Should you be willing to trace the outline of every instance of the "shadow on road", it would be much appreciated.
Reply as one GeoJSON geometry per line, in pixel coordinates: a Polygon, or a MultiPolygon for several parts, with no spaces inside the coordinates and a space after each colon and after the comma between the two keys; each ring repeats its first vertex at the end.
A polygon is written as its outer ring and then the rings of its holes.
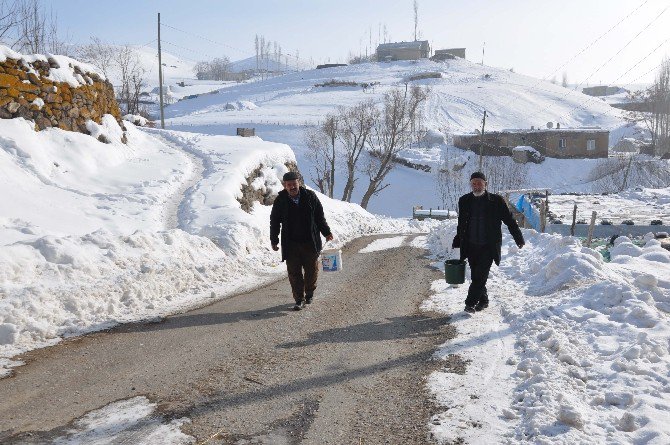
{"type": "MultiPolygon", "coordinates": [[[[405,316],[388,318],[384,321],[376,321],[336,328],[310,333],[307,339],[297,342],[290,342],[276,345],[280,348],[293,348],[325,343],[344,343],[393,340],[423,337],[439,337],[444,340],[445,328],[448,328],[449,317],[432,317],[420,315],[405,316]]],[[[446,338],[453,338],[455,333],[447,332],[446,338]]]]}
{"type": "Polygon", "coordinates": [[[217,325],[228,324],[245,321],[265,320],[285,316],[291,311],[292,305],[285,304],[275,306],[256,310],[226,313],[217,312],[211,313],[189,313],[172,316],[159,323],[149,323],[130,325],[119,327],[119,331],[134,332],[151,331],[187,328],[196,326],[217,325]]]}

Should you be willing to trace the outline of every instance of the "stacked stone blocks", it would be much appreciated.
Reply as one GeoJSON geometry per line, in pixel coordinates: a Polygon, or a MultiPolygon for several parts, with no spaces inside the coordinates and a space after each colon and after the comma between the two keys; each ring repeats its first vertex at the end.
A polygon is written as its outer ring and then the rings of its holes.
{"type": "Polygon", "coordinates": [[[36,131],[52,127],[70,131],[76,131],[87,134],[86,121],[90,119],[99,124],[103,115],[110,114],[122,125],[120,109],[116,101],[113,88],[110,82],[103,79],[96,73],[84,72],[76,64],[71,67],[80,85],[75,87],[66,82],[51,81],[48,77],[52,68],[60,68],[56,60],[50,57],[45,60],[36,60],[28,63],[25,59],[15,59],[7,58],[4,62],[0,60],[0,118],[6,119],[21,117],[35,122],[36,131]]]}

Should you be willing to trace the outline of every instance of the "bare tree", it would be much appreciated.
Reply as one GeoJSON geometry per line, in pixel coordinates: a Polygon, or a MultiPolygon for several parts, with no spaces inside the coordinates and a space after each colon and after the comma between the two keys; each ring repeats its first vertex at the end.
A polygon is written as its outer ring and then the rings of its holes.
{"type": "Polygon", "coordinates": [[[79,46],[76,50],[76,57],[83,62],[89,63],[97,67],[106,77],[110,77],[111,71],[113,69],[118,50],[115,46],[103,43],[98,37],[91,37],[91,43],[86,45],[79,46]]]}
{"type": "Polygon", "coordinates": [[[366,209],[371,197],[387,187],[383,182],[388,173],[395,167],[394,159],[400,151],[406,148],[412,137],[411,130],[416,120],[420,105],[427,99],[428,90],[415,87],[408,89],[407,84],[404,91],[396,89],[384,95],[382,109],[378,118],[374,121],[368,145],[370,149],[370,161],[366,170],[369,180],[368,187],[362,198],[361,206],[366,209]]]}
{"type": "Polygon", "coordinates": [[[569,86],[568,81],[568,79],[567,72],[563,72],[562,77],[562,81],[561,85],[566,88],[569,86]]]}
{"type": "Polygon", "coordinates": [[[344,201],[351,202],[352,194],[355,187],[357,166],[360,156],[369,140],[371,130],[375,120],[378,118],[378,111],[373,101],[369,100],[347,109],[340,108],[338,114],[338,119],[334,124],[339,124],[339,128],[330,128],[335,130],[339,139],[342,143],[342,150],[347,171],[347,178],[344,189],[342,199],[344,201]]]}
{"type": "Polygon", "coordinates": [[[630,96],[632,102],[641,104],[642,108],[638,110],[628,112],[626,117],[630,121],[643,123],[649,132],[652,140],[652,144],[655,154],[660,155],[670,152],[670,59],[665,59],[660,68],[656,79],[653,85],[646,90],[633,92],[630,96]]]}
{"type": "Polygon", "coordinates": [[[120,104],[125,106],[125,112],[131,114],[136,114],[139,110],[139,96],[141,88],[144,84],[144,80],[146,72],[142,66],[139,57],[133,48],[128,45],[124,45],[116,54],[115,64],[118,68],[121,82],[118,93],[120,104]]]}
{"type": "Polygon", "coordinates": [[[665,161],[651,158],[643,155],[631,155],[619,157],[602,159],[589,174],[588,179],[592,184],[592,191],[598,193],[617,193],[632,187],[640,186],[654,188],[670,187],[670,171],[665,161]]]}
{"type": "Polygon", "coordinates": [[[259,58],[260,46],[259,37],[257,33],[255,36],[255,43],[256,63],[256,71],[260,70],[259,69],[259,58]]]}
{"type": "Polygon", "coordinates": [[[528,165],[515,162],[510,156],[488,156],[483,159],[482,169],[486,176],[487,180],[487,190],[493,193],[497,193],[503,190],[518,189],[524,188],[527,183],[528,169],[528,165]]]}
{"type": "Polygon", "coordinates": [[[457,154],[460,150],[454,153],[447,147],[441,154],[440,164],[436,174],[436,183],[441,202],[445,209],[452,209],[456,211],[459,197],[468,191],[468,183],[464,173],[464,167],[467,160],[457,154]]]}
{"type": "Polygon", "coordinates": [[[315,175],[312,179],[322,193],[332,198],[334,192],[336,160],[335,141],[335,133],[337,126],[335,116],[327,116],[326,120],[318,126],[307,127],[304,136],[305,142],[308,148],[307,156],[313,162],[315,170],[315,175]]]}
{"type": "Polygon", "coordinates": [[[37,54],[51,53],[60,54],[69,54],[69,47],[58,37],[57,17],[50,8],[48,12],[44,10],[39,0],[16,0],[14,4],[16,9],[16,23],[15,28],[16,40],[12,47],[22,52],[37,54]]]}
{"type": "Polygon", "coordinates": [[[0,41],[10,47],[14,47],[16,43],[16,37],[12,35],[15,33],[20,20],[18,13],[18,5],[16,1],[12,1],[0,0],[0,41]]]}

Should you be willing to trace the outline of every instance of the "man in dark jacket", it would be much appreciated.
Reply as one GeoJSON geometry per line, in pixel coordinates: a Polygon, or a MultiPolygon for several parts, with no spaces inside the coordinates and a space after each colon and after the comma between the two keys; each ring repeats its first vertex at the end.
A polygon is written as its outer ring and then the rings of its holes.
{"type": "Polygon", "coordinates": [[[525,242],[521,232],[502,196],[486,192],[486,176],[480,172],[476,172],[471,175],[470,183],[472,192],[461,196],[458,203],[458,221],[457,232],[452,244],[452,248],[460,248],[460,257],[462,261],[467,258],[471,272],[471,282],[465,304],[465,311],[471,313],[482,310],[488,307],[489,301],[486,284],[492,263],[500,264],[502,239],[501,222],[506,224],[518,247],[522,248],[525,242]]]}
{"type": "Polygon", "coordinates": [[[321,234],[330,242],[333,237],[325,218],[322,205],[314,192],[300,185],[299,178],[296,172],[287,172],[283,177],[284,190],[280,191],[274,202],[270,217],[270,237],[273,250],[279,250],[281,231],[281,245],[282,261],[286,261],[288,275],[295,303],[294,310],[301,310],[305,305],[312,302],[317,283],[318,273],[318,258],[322,248],[321,234]]]}

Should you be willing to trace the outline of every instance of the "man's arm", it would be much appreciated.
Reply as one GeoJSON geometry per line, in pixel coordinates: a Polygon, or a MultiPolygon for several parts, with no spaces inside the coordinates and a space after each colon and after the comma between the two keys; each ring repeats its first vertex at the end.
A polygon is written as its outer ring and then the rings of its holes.
{"type": "Polygon", "coordinates": [[[458,212],[457,225],[456,234],[452,242],[452,248],[460,248],[460,246],[461,242],[459,233],[460,233],[462,226],[463,223],[464,225],[464,221],[462,221],[462,214],[463,216],[462,207],[462,198],[460,198],[458,204],[458,212]]]}
{"type": "Polygon", "coordinates": [[[331,241],[333,238],[333,236],[325,218],[324,211],[322,205],[320,201],[316,195],[314,195],[314,212],[315,222],[320,233],[325,237],[327,241],[331,241]]]}
{"type": "Polygon", "coordinates": [[[270,216],[270,239],[273,250],[277,251],[278,249],[281,220],[279,200],[280,200],[279,195],[274,201],[270,216]]]}
{"type": "Polygon", "coordinates": [[[496,200],[498,202],[499,212],[502,222],[507,226],[510,233],[513,237],[516,243],[519,248],[523,247],[525,243],[522,233],[517,223],[505,202],[504,198],[500,197],[500,198],[496,200]]]}

